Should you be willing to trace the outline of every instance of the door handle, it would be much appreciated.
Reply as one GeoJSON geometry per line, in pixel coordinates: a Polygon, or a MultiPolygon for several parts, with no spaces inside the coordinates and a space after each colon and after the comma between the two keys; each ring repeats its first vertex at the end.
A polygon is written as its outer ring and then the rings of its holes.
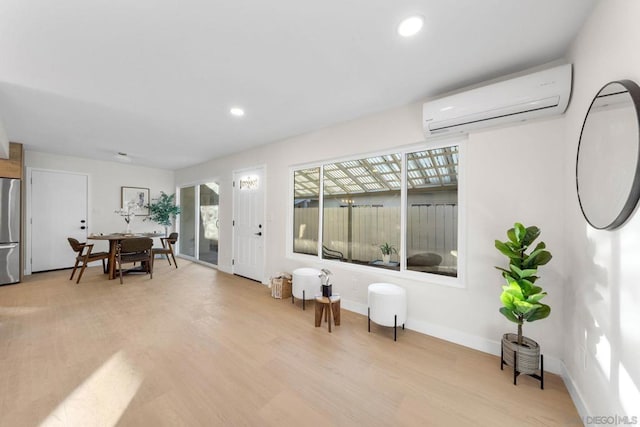
{"type": "Polygon", "coordinates": [[[12,249],[18,246],[15,243],[13,244],[0,245],[0,249],[12,249]]]}
{"type": "Polygon", "coordinates": [[[255,235],[260,236],[262,235],[262,232],[257,232],[259,233],[254,233],[255,235]]]}

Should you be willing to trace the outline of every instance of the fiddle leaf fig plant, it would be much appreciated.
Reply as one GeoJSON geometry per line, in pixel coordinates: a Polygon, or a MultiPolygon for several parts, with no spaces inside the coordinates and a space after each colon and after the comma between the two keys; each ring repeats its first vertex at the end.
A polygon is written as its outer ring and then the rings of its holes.
{"type": "Polygon", "coordinates": [[[167,235],[167,228],[172,225],[172,219],[175,219],[178,214],[180,214],[180,207],[175,204],[175,194],[168,195],[161,191],[160,197],[154,201],[153,201],[146,206],[149,210],[149,216],[143,220],[153,221],[165,227],[165,235],[167,235]]]}
{"type": "Polygon", "coordinates": [[[507,231],[508,240],[503,242],[495,239],[495,247],[508,258],[509,262],[508,268],[495,267],[502,272],[507,284],[502,287],[503,291],[500,297],[503,306],[499,311],[509,320],[518,325],[518,345],[522,345],[522,326],[524,322],[531,322],[543,319],[549,316],[551,310],[549,306],[539,301],[548,294],[535,284],[539,277],[537,275],[539,267],[548,263],[552,258],[551,253],[547,250],[544,242],[539,242],[531,251],[530,249],[534,242],[539,236],[541,232],[539,228],[535,226],[526,227],[519,223],[515,223],[513,228],[507,231]]]}

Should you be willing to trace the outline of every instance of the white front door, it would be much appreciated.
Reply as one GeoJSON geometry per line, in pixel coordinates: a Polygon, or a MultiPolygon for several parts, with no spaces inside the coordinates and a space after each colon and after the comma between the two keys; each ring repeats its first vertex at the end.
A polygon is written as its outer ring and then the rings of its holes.
{"type": "Polygon", "coordinates": [[[72,237],[82,242],[86,242],[87,234],[87,205],[88,177],[85,175],[54,171],[31,170],[30,183],[31,188],[30,197],[31,230],[30,234],[31,254],[31,271],[35,272],[72,267],[75,261],[75,256],[66,238],[72,237]]]}
{"type": "Polygon", "coordinates": [[[234,245],[233,272],[238,275],[262,282],[264,278],[265,201],[265,189],[264,168],[258,168],[253,170],[234,172],[234,245]]]}

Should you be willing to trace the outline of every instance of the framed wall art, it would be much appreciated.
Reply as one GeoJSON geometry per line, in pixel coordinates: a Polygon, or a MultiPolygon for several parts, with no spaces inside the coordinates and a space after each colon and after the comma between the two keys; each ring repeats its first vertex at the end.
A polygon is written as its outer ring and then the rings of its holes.
{"type": "Polygon", "coordinates": [[[149,188],[133,187],[122,187],[121,188],[121,209],[131,211],[132,214],[138,216],[149,216],[149,211],[148,206],[150,199],[150,192],[149,188]]]}

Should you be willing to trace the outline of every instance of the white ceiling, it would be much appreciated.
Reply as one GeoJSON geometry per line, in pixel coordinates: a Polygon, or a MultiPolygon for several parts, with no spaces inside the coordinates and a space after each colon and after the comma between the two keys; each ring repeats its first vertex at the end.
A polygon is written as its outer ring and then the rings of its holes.
{"type": "Polygon", "coordinates": [[[28,149],[111,161],[117,151],[127,152],[138,165],[175,169],[427,98],[469,85],[561,58],[597,0],[326,0],[313,2],[301,0],[110,0],[1,0],[0,5],[0,116],[10,140],[24,143],[28,149]],[[406,16],[417,13],[425,16],[425,29],[412,39],[401,39],[395,32],[397,24],[406,16]],[[230,106],[243,105],[247,115],[239,119],[228,114],[230,106]]]}

